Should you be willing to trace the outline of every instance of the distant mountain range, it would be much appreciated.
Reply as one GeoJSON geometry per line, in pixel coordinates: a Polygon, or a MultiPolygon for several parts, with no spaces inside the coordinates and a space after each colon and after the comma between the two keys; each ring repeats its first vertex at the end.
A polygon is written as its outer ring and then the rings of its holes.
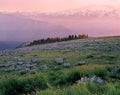
{"type": "MultiPolygon", "coordinates": [[[[119,9],[109,9],[111,8],[105,9],[99,9],[95,10],[95,8],[85,8],[83,9],[67,10],[65,11],[53,13],[49,13],[31,12],[12,12],[14,13],[8,12],[0,12],[0,41],[9,42],[7,41],[23,42],[30,41],[38,39],[46,38],[51,37],[64,37],[73,34],[87,34],[90,36],[115,36],[120,35],[120,26],[119,28],[120,22],[120,13],[119,9]]],[[[8,47],[9,47],[8,44],[4,43],[1,42],[1,48],[8,47]]]]}
{"type": "Polygon", "coordinates": [[[115,8],[108,6],[109,7],[105,6],[99,7],[93,6],[89,6],[91,7],[85,7],[77,9],[67,10],[62,11],[58,12],[43,13],[39,12],[18,12],[18,13],[23,15],[26,16],[36,17],[47,16],[59,16],[57,17],[62,16],[76,16],[74,15],[82,16],[86,16],[84,17],[89,16],[103,17],[107,16],[114,17],[120,17],[120,6],[118,9],[117,7],[115,8]]]}

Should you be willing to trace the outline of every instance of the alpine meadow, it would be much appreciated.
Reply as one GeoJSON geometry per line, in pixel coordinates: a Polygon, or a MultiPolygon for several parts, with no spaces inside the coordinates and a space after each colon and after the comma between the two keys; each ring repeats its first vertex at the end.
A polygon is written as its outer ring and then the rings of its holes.
{"type": "Polygon", "coordinates": [[[120,26],[120,1],[116,0],[116,2],[113,0],[93,0],[95,1],[89,0],[33,0],[26,1],[24,0],[0,0],[0,95],[120,95],[120,26]]]}

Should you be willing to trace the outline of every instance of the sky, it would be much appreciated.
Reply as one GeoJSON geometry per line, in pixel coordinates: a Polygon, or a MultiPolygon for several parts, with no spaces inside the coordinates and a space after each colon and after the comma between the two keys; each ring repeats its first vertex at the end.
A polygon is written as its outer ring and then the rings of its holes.
{"type": "MultiPolygon", "coordinates": [[[[23,18],[24,17],[14,15],[0,14],[0,40],[5,41],[14,41],[14,40],[18,41],[29,40],[33,40],[34,37],[38,36],[38,39],[42,34],[42,37],[47,37],[51,36],[52,33],[54,37],[56,34],[57,36],[64,35],[64,33],[69,34],[68,33],[68,32],[72,34],[73,33],[77,34],[85,33],[91,36],[96,36],[115,35],[120,35],[120,29],[119,24],[120,26],[120,20],[118,19],[118,15],[117,15],[113,12],[117,12],[113,10],[112,11],[113,14],[111,14],[111,11],[106,11],[110,16],[105,17],[96,19],[97,18],[95,15],[95,20],[93,15],[89,16],[86,14],[84,15],[84,19],[73,15],[73,17],[62,18],[60,19],[56,17],[56,19],[54,16],[54,20],[51,16],[48,16],[44,18],[42,18],[42,16],[39,18],[34,18],[28,16],[29,19],[23,18]],[[114,15],[115,14],[115,16],[111,16],[114,15]],[[92,19],[90,19],[91,16],[92,19]],[[29,30],[29,35],[28,33],[29,30]]],[[[94,7],[95,10],[99,8],[107,9],[109,10],[111,9],[120,8],[120,0],[0,0],[0,11],[14,12],[18,11],[22,12],[22,11],[26,12],[30,11],[41,12],[60,12],[60,11],[76,9],[83,8],[83,7],[88,9],[89,8],[94,7]]],[[[98,12],[98,16],[99,16],[103,13],[101,11],[97,11],[101,13],[99,14],[98,12]]],[[[120,13],[119,9],[116,11],[120,13]]]]}
{"type": "Polygon", "coordinates": [[[61,11],[65,10],[74,9],[80,8],[84,6],[102,6],[100,5],[104,6],[103,5],[114,7],[118,7],[120,4],[120,0],[0,0],[0,10],[3,11],[34,11],[49,12],[54,12],[61,11]]]}

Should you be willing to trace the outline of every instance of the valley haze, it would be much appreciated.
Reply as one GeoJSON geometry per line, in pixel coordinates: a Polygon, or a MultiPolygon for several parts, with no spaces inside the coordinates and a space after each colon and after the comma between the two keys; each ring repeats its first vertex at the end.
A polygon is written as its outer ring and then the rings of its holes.
{"type": "MultiPolygon", "coordinates": [[[[28,41],[38,40],[43,38],[54,37],[65,37],[69,35],[89,34],[89,37],[94,37],[113,36],[120,36],[120,27],[117,26],[120,25],[120,9],[119,7],[105,6],[86,6],[88,7],[83,7],[75,9],[64,10],[55,12],[49,12],[29,11],[13,11],[15,12],[7,11],[0,11],[0,45],[10,42],[17,43],[15,42],[22,43],[28,41]]],[[[13,45],[9,47],[14,47],[18,45],[19,44],[11,44],[13,45]]]]}
{"type": "Polygon", "coordinates": [[[48,13],[30,12],[0,12],[0,27],[1,25],[0,31],[1,35],[0,36],[0,40],[3,41],[27,41],[31,40],[44,38],[51,37],[59,37],[67,36],[70,34],[87,34],[92,37],[107,36],[115,36],[120,35],[120,27],[117,26],[120,24],[120,14],[119,10],[115,9],[107,10],[93,10],[87,9],[81,10],[83,9],[77,10],[78,9],[74,10],[69,10],[60,12],[52,13],[48,13]]]}

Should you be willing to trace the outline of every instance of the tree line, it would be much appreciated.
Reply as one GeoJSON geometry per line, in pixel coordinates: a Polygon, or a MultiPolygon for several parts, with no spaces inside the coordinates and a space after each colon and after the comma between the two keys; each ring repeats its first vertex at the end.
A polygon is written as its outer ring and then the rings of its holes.
{"type": "Polygon", "coordinates": [[[49,43],[58,42],[67,41],[71,40],[80,39],[88,38],[88,35],[87,34],[84,34],[80,35],[70,35],[67,37],[59,38],[61,37],[54,37],[50,38],[50,37],[45,39],[35,40],[28,45],[26,46],[31,46],[36,45],[49,43]]]}

